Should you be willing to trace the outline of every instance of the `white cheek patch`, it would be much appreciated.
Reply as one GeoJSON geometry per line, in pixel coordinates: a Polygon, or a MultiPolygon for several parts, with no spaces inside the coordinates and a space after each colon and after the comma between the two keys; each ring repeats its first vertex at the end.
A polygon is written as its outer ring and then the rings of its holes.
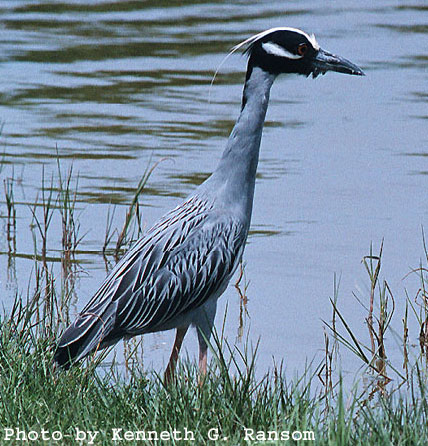
{"type": "Polygon", "coordinates": [[[297,55],[290,52],[285,49],[281,46],[275,43],[269,42],[265,42],[267,43],[262,43],[262,47],[266,52],[267,53],[275,56],[282,57],[289,59],[296,59],[294,60],[300,59],[304,56],[302,55],[297,55]]]}

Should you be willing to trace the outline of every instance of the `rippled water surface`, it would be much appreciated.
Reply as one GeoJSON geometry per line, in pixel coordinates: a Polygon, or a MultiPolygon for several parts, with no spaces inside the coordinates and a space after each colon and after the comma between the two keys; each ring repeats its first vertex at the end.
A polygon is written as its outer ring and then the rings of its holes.
{"type": "MultiPolygon", "coordinates": [[[[140,202],[143,220],[148,226],[192,191],[214,168],[238,114],[246,61],[237,54],[227,59],[210,90],[211,77],[230,47],[252,34],[274,26],[293,26],[315,33],[322,47],[350,59],[366,71],[365,79],[332,73],[315,80],[295,76],[279,78],[273,88],[262,144],[251,232],[245,254],[248,304],[243,312],[238,291],[231,285],[221,300],[216,324],[220,327],[227,304],[226,334],[232,342],[237,341],[242,311],[244,331],[254,343],[260,338],[260,368],[269,367],[273,359],[283,360],[289,370],[302,369],[306,360],[320,354],[323,344],[323,319],[330,320],[335,273],[340,276],[339,301],[344,313],[362,339],[367,339],[364,310],[356,301],[352,293],[367,301],[369,283],[361,262],[373,242],[375,253],[384,238],[382,276],[387,278],[396,300],[398,338],[406,292],[413,297],[419,287],[417,276],[402,279],[424,257],[421,230],[428,217],[427,76],[428,9],[424,1],[339,1],[335,2],[291,1],[252,2],[242,1],[45,1],[3,0],[0,4],[0,112],[3,161],[2,179],[13,178],[17,217],[16,250],[9,256],[5,218],[0,240],[0,274],[3,305],[8,306],[17,290],[25,294],[32,268],[34,248],[31,228],[31,204],[41,197],[42,174],[47,184],[58,175],[57,157],[64,171],[72,166],[78,181],[77,211],[82,239],[76,258],[82,270],[77,285],[75,311],[79,310],[105,277],[106,268],[101,251],[104,243],[107,215],[115,206],[114,226],[120,226],[139,180],[148,166],[164,158],[152,174],[140,202]]],[[[148,335],[145,362],[158,367],[167,361],[173,333],[148,335]]],[[[48,242],[49,256],[58,261],[61,247],[61,224],[53,219],[48,242]]],[[[389,356],[399,355],[397,341],[389,338],[389,356]]],[[[189,336],[185,344],[192,355],[195,350],[195,336],[189,336]]],[[[417,343],[418,326],[410,325],[410,341],[417,343]]],[[[1,215],[7,216],[6,203],[2,197],[1,215]]]]}

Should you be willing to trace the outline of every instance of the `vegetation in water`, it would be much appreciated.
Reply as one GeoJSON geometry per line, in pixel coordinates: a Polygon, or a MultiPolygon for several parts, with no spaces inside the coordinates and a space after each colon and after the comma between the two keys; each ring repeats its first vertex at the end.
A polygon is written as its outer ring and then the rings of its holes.
{"type": "MultiPolygon", "coordinates": [[[[78,181],[71,168],[65,176],[58,163],[57,179],[42,177],[42,193],[31,209],[34,246],[32,280],[29,286],[22,284],[13,304],[0,318],[0,444],[224,444],[425,445],[428,441],[428,409],[427,396],[428,333],[427,266],[421,265],[414,273],[420,275],[420,289],[417,296],[408,298],[402,320],[402,364],[393,364],[388,359],[385,338],[391,330],[391,320],[395,317],[395,299],[387,282],[380,279],[382,247],[377,255],[371,251],[362,261],[369,277],[369,293],[365,301],[359,296],[360,304],[367,307],[368,345],[361,342],[341,312],[337,283],[332,301],[332,319],[325,322],[325,350],[322,364],[313,364],[292,380],[287,378],[281,366],[274,367],[262,378],[256,373],[258,348],[247,345],[241,350],[229,344],[221,333],[214,335],[209,373],[202,385],[198,385],[197,366],[190,361],[181,361],[176,381],[166,386],[158,374],[144,370],[139,363],[140,344],[133,342],[126,343],[124,364],[114,360],[107,369],[98,367],[105,353],[65,372],[54,370],[52,363],[53,351],[60,332],[69,321],[68,309],[75,290],[75,280],[80,271],[75,255],[82,240],[76,204],[78,181]],[[58,273],[48,255],[49,231],[54,218],[59,218],[62,232],[61,267],[58,273]],[[346,349],[354,354],[357,386],[344,385],[338,366],[340,349],[346,349]],[[418,352],[409,344],[409,319],[418,323],[420,328],[418,352]]],[[[122,230],[114,231],[109,216],[103,250],[106,255],[116,259],[142,229],[137,196],[142,193],[152,169],[147,169],[127,212],[122,230]]],[[[14,177],[4,180],[5,231],[10,262],[16,254],[16,208],[13,191],[14,177]]],[[[246,300],[246,286],[238,285],[244,307],[246,300]]],[[[109,265],[115,260],[108,259],[105,264],[109,265]]]]}

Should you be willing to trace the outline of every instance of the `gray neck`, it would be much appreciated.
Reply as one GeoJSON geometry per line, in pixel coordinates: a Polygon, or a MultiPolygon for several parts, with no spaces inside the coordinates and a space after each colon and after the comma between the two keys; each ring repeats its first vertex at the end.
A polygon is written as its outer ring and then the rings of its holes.
{"type": "Polygon", "coordinates": [[[239,207],[238,211],[245,214],[250,218],[254,193],[255,179],[259,156],[259,152],[263,126],[268,105],[270,89],[276,76],[266,72],[257,67],[249,67],[243,93],[242,110],[231,133],[221,159],[215,171],[207,182],[207,186],[214,191],[221,203],[227,206],[235,206],[239,207]]]}

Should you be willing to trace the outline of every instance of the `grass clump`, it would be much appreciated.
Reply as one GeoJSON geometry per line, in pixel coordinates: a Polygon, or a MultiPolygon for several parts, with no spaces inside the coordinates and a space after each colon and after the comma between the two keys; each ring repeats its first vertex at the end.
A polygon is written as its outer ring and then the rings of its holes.
{"type": "MultiPolygon", "coordinates": [[[[357,444],[374,445],[425,444],[428,437],[426,391],[426,383],[422,373],[416,373],[408,395],[397,393],[390,395],[379,394],[368,402],[363,400],[353,391],[346,398],[341,383],[332,394],[327,411],[323,392],[316,389],[317,382],[316,375],[308,372],[290,383],[279,368],[258,380],[255,375],[256,353],[243,353],[225,346],[229,359],[219,350],[212,360],[209,372],[203,385],[198,387],[197,367],[190,361],[184,361],[179,368],[176,382],[166,387],[157,374],[146,375],[139,367],[130,368],[127,379],[115,369],[119,366],[114,364],[107,370],[96,367],[99,361],[86,361],[86,367],[75,367],[66,372],[55,372],[52,366],[52,349],[57,335],[54,331],[42,337],[37,335],[38,328],[32,322],[31,305],[16,305],[11,316],[3,318],[0,323],[0,424],[3,430],[0,434],[0,444],[14,444],[5,440],[5,428],[25,432],[60,432],[62,436],[60,444],[77,444],[78,431],[97,433],[93,444],[111,445],[114,438],[128,438],[131,444],[187,444],[193,439],[195,444],[297,444],[308,442],[321,445],[344,445],[357,444]]],[[[45,444],[59,444],[50,438],[45,444]]]]}

